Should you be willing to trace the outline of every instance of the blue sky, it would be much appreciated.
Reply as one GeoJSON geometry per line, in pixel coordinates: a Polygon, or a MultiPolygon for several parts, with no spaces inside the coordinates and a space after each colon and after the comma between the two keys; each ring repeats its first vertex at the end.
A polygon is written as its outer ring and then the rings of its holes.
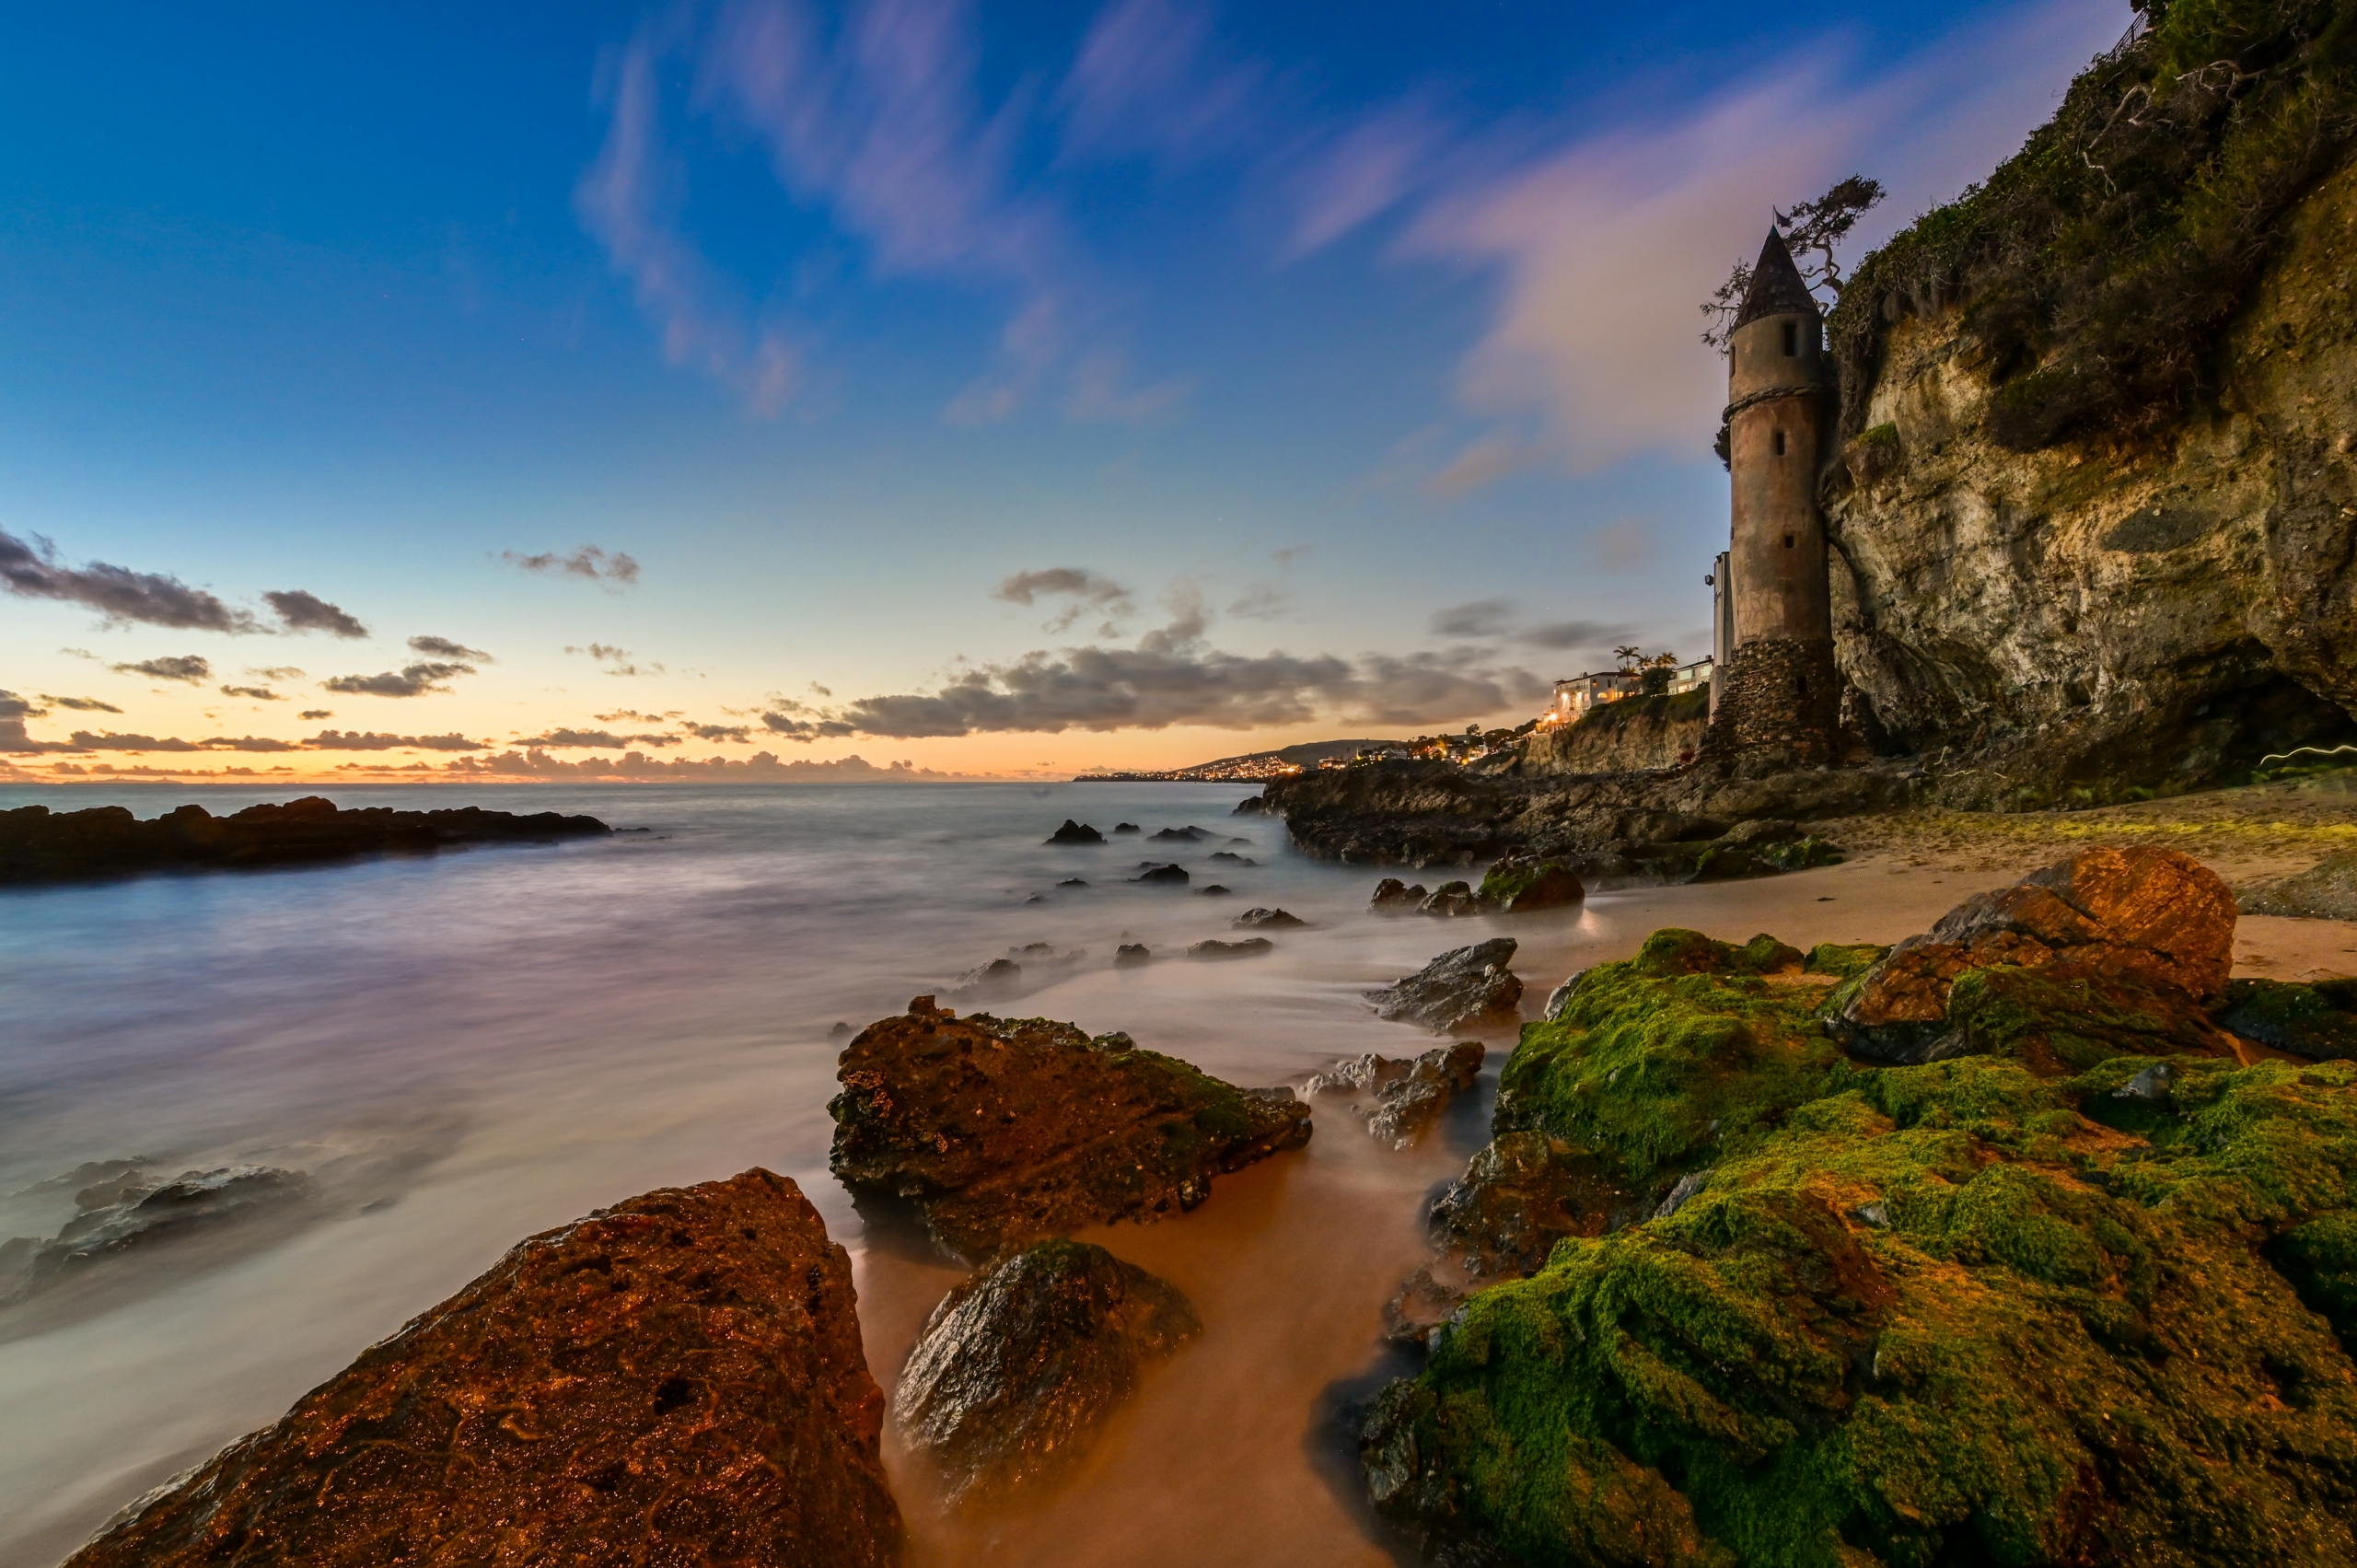
{"type": "Polygon", "coordinates": [[[704,6],[56,7],[14,13],[0,75],[0,741],[19,778],[79,768],[473,769],[537,740],[548,772],[635,747],[653,760],[892,758],[964,772],[1174,763],[1323,735],[1399,733],[1528,716],[1549,679],[1602,663],[1614,643],[1705,652],[1707,560],[1725,531],[1724,478],[1708,451],[1724,381],[1693,308],[1785,203],[1858,169],[1892,187],[1869,244],[2007,155],[2129,17],[2116,4],[1917,7],[1213,6],[1163,0],[982,8],[927,0],[826,7],[786,1],[704,6]],[[263,596],[299,590],[346,617],[288,616],[263,596]],[[435,748],[317,743],[321,735],[441,738],[435,748]]]}

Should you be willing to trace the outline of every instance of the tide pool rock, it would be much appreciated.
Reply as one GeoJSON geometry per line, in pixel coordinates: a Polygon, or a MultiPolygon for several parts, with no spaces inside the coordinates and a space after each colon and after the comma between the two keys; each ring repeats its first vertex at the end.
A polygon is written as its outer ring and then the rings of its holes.
{"type": "Polygon", "coordinates": [[[240,1440],[78,1551],[71,1568],[179,1568],[299,1563],[308,1568],[379,1568],[388,1563],[536,1563],[599,1568],[631,1565],[816,1562],[880,1568],[901,1561],[901,1522],[879,1459],[883,1400],[864,1362],[848,1259],[792,1181],[758,1168],[728,1180],[653,1191],[520,1243],[486,1273],[362,1355],[270,1427],[240,1440]]]}
{"type": "Polygon", "coordinates": [[[1081,1456],[1106,1419],[1130,1397],[1145,1368],[1199,1336],[1202,1325],[1190,1303],[1176,1287],[1095,1245],[1054,1238],[993,1262],[957,1287],[935,1307],[904,1369],[892,1401],[892,1418],[911,1448],[936,1465],[951,1502],[995,1500],[1048,1481],[1081,1456]]]}
{"type": "Polygon", "coordinates": [[[1390,986],[1363,993],[1386,1020],[1412,1022],[1435,1033],[1508,1027],[1515,1021],[1524,982],[1507,969],[1517,947],[1515,939],[1500,937],[1445,953],[1422,969],[1390,986]]]}
{"type": "Polygon", "coordinates": [[[1577,904],[1585,899],[1585,884],[1570,868],[1560,862],[1511,854],[1499,859],[1490,866],[1476,894],[1478,903],[1508,913],[1521,913],[1577,904]]]}
{"type": "Polygon", "coordinates": [[[1371,1136],[1396,1148],[1408,1148],[1439,1116],[1454,1095],[1470,1087],[1478,1077],[1487,1051],[1480,1042],[1469,1040],[1434,1049],[1412,1058],[1392,1059],[1371,1053],[1343,1061],[1312,1077],[1305,1088],[1309,1095],[1330,1094],[1350,1096],[1354,1112],[1365,1121],[1371,1136]]]}
{"type": "Polygon", "coordinates": [[[2357,921],[2357,851],[2345,851],[2328,856],[2306,871],[2275,880],[2240,900],[2240,909],[2246,914],[2351,921],[2357,921]]]}
{"type": "Polygon", "coordinates": [[[2236,912],[2233,894],[2215,873],[2177,851],[2142,847],[2085,851],[1999,891],[1975,895],[1866,971],[1833,1020],[1849,1049],[1877,1061],[1915,1063],[1986,1051],[2018,1033],[2014,1026],[2033,1016],[2077,1015],[2078,1025],[2040,1049],[2050,1071],[2076,1070],[2120,1049],[2213,1053],[2232,1049],[2206,1011],[2225,996],[2236,912]]]}
{"type": "Polygon", "coordinates": [[[999,1020],[981,1014],[961,1018],[920,996],[907,1014],[869,1025],[843,1051],[837,1074],[844,1088],[828,1106],[837,1124],[830,1166],[846,1184],[889,1192],[912,1202],[943,1249],[969,1261],[1097,1222],[1157,1219],[1189,1211],[1208,1197],[1213,1178],[1307,1141],[1309,1111],[1287,1091],[1240,1090],[1169,1056],[1137,1049],[1125,1034],[1092,1038],[1070,1024],[1043,1019],[999,1020]]]}

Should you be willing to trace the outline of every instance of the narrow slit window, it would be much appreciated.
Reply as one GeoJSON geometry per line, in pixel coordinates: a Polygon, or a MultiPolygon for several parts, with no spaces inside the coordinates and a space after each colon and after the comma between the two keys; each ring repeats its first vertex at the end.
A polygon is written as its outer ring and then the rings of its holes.
{"type": "Polygon", "coordinates": [[[1787,532],[1783,537],[1783,544],[1786,549],[1795,548],[1795,535],[1787,532]]]}
{"type": "Polygon", "coordinates": [[[1780,457],[1784,455],[1786,450],[1785,433],[1779,429],[1773,432],[1773,454],[1780,457]]]}
{"type": "Polygon", "coordinates": [[[1798,351],[1798,327],[1796,322],[1788,321],[1782,324],[1782,345],[1784,356],[1796,357],[1798,351]]]}
{"type": "Polygon", "coordinates": [[[1807,696],[1807,685],[1805,676],[1802,675],[1797,678],[1798,694],[1804,697],[1807,696]]]}

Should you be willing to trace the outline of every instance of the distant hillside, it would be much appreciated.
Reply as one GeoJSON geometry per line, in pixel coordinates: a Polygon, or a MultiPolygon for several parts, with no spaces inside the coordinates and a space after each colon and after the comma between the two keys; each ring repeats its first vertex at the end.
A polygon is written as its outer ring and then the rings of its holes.
{"type": "Polygon", "coordinates": [[[1076,782],[1254,780],[1281,776],[1289,770],[1313,768],[1329,758],[1347,758],[1363,749],[1411,745],[1410,741],[1377,739],[1335,739],[1220,759],[1183,768],[1162,771],[1119,771],[1080,775],[1076,782]]]}

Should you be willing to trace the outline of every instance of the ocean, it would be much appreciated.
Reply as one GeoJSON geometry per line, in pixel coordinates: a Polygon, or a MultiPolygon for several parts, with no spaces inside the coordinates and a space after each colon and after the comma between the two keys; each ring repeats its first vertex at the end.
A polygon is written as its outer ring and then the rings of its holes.
{"type": "MultiPolygon", "coordinates": [[[[159,1174],[250,1163],[308,1172],[317,1191],[296,1214],[112,1262],[84,1284],[0,1312],[0,1562],[59,1561],[118,1507],[257,1426],[531,1234],[643,1191],[767,1167],[800,1182],[853,1256],[871,1365],[886,1388],[956,1268],[898,1247],[873,1246],[826,1167],[838,1021],[859,1027],[1027,943],[1025,991],[988,1008],[1120,1030],[1241,1084],[1295,1083],[1341,1055],[1424,1050],[1426,1036],[1375,1019],[1357,996],[1480,933],[1364,914],[1374,874],[1291,854],[1278,822],[1231,814],[1244,785],[1143,784],[331,789],[338,804],[589,812],[625,830],[609,838],[253,872],[175,874],[0,893],[0,1236],[49,1237],[75,1212],[67,1175],[87,1163],[143,1157],[159,1174]],[[1271,956],[1214,964],[1178,957],[1252,905],[1284,906],[1316,928],[1275,933],[1271,956]],[[1059,847],[1040,842],[1063,819],[1205,829],[1205,842],[1059,847]],[[1188,889],[1129,883],[1144,860],[1187,865],[1188,889]],[[1114,970],[1116,944],[1153,947],[1153,965],[1114,970]]],[[[1341,1109],[1324,1111],[1309,1149],[1219,1180],[1208,1204],[1184,1219],[1097,1237],[1190,1292],[1208,1332],[1155,1376],[1074,1481],[1028,1514],[979,1524],[938,1516],[914,1478],[901,1488],[920,1561],[1378,1562],[1335,1409],[1387,1367],[1377,1341],[1382,1300],[1421,1256],[1422,1200],[1481,1139],[1477,1095],[1422,1149],[1379,1149],[1341,1109]]],[[[194,798],[220,814],[285,792],[130,786],[116,792],[0,789],[0,807],[125,805],[145,817],[194,798]]]]}

